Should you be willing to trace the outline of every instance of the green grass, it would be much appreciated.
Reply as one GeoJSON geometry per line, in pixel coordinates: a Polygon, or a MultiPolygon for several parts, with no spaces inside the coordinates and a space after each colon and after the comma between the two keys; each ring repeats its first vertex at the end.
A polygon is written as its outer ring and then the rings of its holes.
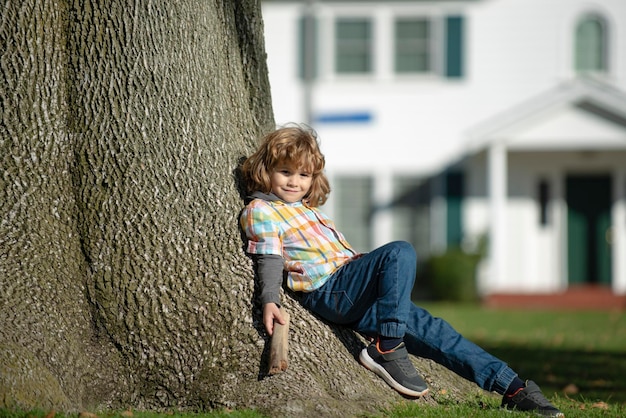
{"type": "Polygon", "coordinates": [[[465,336],[506,362],[524,378],[535,380],[547,395],[557,394],[578,400],[595,401],[626,405],[626,314],[621,312],[545,311],[491,310],[471,305],[431,304],[420,304],[434,315],[444,318],[465,336]]]}
{"type": "MultiPolygon", "coordinates": [[[[465,336],[505,361],[524,378],[535,380],[546,394],[565,414],[567,418],[590,417],[626,417],[626,312],[529,311],[511,310],[488,310],[475,305],[428,303],[418,303],[429,310],[433,315],[443,317],[465,336]]],[[[524,418],[532,415],[505,412],[499,409],[499,399],[485,396],[460,404],[439,398],[440,405],[434,407],[424,406],[419,400],[402,402],[392,409],[370,417],[390,417],[395,418],[408,417],[445,418],[474,417],[489,418],[493,417],[524,418]]],[[[204,414],[162,414],[133,412],[132,418],[204,418],[261,418],[260,414],[250,411],[218,411],[204,414]]],[[[0,417],[23,418],[43,418],[49,413],[41,411],[20,412],[0,410],[0,417]]],[[[100,418],[128,418],[121,414],[113,412],[98,414],[100,418]]],[[[57,414],[55,418],[71,415],[57,414]]]]}
{"type": "MultiPolygon", "coordinates": [[[[381,413],[377,418],[406,418],[410,417],[431,418],[473,418],[477,417],[482,418],[525,418],[530,417],[537,418],[534,414],[511,412],[505,411],[499,408],[499,405],[492,402],[484,402],[486,403],[445,405],[439,405],[435,407],[429,406],[421,406],[416,403],[409,405],[400,405],[395,409],[381,413]]],[[[557,398],[555,402],[567,418],[595,418],[606,417],[623,418],[626,414],[626,407],[615,405],[595,405],[591,403],[581,405],[572,401],[557,398]]]]}
{"type": "MultiPolygon", "coordinates": [[[[568,418],[587,417],[626,417],[626,312],[491,310],[472,304],[426,303],[418,303],[434,315],[444,318],[466,337],[505,361],[524,378],[535,380],[549,399],[559,406],[568,418]]],[[[526,414],[513,414],[499,410],[499,399],[486,398],[473,401],[461,405],[444,403],[435,407],[425,407],[415,403],[403,404],[381,416],[397,417],[522,417],[526,414]]]]}

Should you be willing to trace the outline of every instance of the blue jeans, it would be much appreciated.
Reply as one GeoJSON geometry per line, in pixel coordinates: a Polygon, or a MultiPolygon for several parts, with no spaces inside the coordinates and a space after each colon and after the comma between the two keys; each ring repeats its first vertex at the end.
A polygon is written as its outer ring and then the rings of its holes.
{"type": "Polygon", "coordinates": [[[302,294],[301,302],[303,306],[331,322],[347,326],[362,334],[373,337],[380,335],[404,339],[408,351],[414,355],[434,360],[461,376],[478,384],[481,388],[503,394],[517,375],[507,364],[466,339],[444,320],[433,316],[425,310],[415,305],[410,299],[416,272],[416,254],[410,243],[397,241],[387,244],[348,263],[335,272],[322,287],[312,292],[302,294]]]}

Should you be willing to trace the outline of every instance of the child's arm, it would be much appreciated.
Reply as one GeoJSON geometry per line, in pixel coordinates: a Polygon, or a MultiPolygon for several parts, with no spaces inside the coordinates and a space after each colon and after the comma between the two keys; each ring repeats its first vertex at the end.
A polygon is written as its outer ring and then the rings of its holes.
{"type": "Polygon", "coordinates": [[[280,287],[282,282],[283,272],[283,260],[281,256],[277,255],[265,255],[261,254],[255,256],[257,275],[259,279],[260,291],[260,297],[263,308],[263,323],[269,335],[273,335],[274,321],[276,321],[282,325],[286,323],[279,309],[280,303],[280,287]]]}

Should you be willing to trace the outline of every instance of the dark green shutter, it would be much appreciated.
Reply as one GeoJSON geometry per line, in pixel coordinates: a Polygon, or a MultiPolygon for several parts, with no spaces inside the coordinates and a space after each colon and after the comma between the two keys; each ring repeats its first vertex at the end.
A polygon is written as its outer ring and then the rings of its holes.
{"type": "Polygon", "coordinates": [[[463,232],[462,217],[462,206],[464,195],[464,175],[460,172],[450,172],[445,175],[446,215],[446,242],[448,247],[461,246],[463,232]]]}
{"type": "Polygon", "coordinates": [[[445,44],[446,48],[445,54],[446,58],[445,73],[446,77],[453,78],[459,78],[464,76],[464,53],[463,44],[464,18],[461,16],[447,16],[445,22],[445,26],[446,40],[445,44]]]}

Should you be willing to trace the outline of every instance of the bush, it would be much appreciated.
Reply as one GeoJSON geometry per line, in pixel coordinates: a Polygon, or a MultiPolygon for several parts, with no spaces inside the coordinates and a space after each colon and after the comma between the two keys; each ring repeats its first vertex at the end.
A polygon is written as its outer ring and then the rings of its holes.
{"type": "Polygon", "coordinates": [[[477,300],[478,296],[476,284],[476,268],[481,256],[474,254],[469,254],[464,252],[459,248],[453,248],[440,255],[434,255],[426,260],[422,273],[423,277],[419,280],[430,290],[431,295],[435,300],[461,302],[473,302],[477,300]]]}

